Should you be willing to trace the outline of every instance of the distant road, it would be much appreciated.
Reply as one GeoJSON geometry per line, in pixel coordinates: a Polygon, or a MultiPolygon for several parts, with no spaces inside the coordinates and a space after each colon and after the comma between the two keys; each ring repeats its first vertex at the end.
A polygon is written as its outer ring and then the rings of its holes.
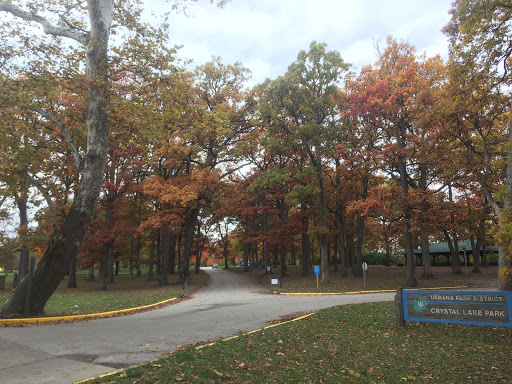
{"type": "Polygon", "coordinates": [[[101,319],[75,323],[0,329],[0,382],[4,384],[51,383],[70,383],[117,370],[121,368],[155,359],[159,356],[173,351],[183,345],[216,340],[267,326],[271,320],[299,312],[310,312],[337,305],[394,300],[394,293],[329,296],[291,296],[262,294],[266,289],[243,274],[233,273],[218,269],[209,269],[204,269],[211,277],[211,284],[197,293],[192,299],[152,311],[115,318],[101,319]]]}

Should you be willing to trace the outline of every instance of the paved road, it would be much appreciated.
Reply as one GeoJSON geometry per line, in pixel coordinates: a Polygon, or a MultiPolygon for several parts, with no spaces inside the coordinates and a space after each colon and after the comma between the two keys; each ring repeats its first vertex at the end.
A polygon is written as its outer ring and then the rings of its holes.
{"type": "Polygon", "coordinates": [[[262,294],[265,289],[244,275],[218,270],[204,269],[211,277],[210,285],[196,294],[193,298],[158,310],[121,317],[66,324],[58,324],[19,328],[0,328],[0,382],[4,384],[26,383],[70,383],[150,360],[175,350],[180,346],[224,338],[263,327],[271,320],[299,312],[307,312],[342,304],[393,300],[394,293],[336,296],[285,296],[262,294]]]}

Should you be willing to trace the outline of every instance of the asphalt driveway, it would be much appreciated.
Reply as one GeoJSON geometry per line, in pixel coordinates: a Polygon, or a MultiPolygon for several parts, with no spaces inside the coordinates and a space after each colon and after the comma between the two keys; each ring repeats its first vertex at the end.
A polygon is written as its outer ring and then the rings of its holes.
{"type": "Polygon", "coordinates": [[[159,356],[177,350],[180,346],[224,338],[270,325],[269,321],[295,313],[311,312],[323,308],[344,304],[394,300],[394,293],[328,296],[290,296],[265,294],[263,287],[242,274],[237,274],[218,269],[205,269],[212,281],[208,287],[200,291],[191,299],[156,310],[116,318],[100,319],[74,323],[0,329],[0,380],[3,384],[28,383],[69,383],[110,372],[132,365],[155,359],[159,356]]]}

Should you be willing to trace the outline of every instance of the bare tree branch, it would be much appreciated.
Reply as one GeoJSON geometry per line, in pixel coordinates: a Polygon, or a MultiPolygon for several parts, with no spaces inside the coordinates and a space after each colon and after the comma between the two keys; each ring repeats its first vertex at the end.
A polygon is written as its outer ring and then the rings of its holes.
{"type": "Polygon", "coordinates": [[[62,28],[54,25],[44,17],[29,11],[25,11],[13,5],[3,1],[0,1],[0,12],[7,12],[17,17],[36,22],[40,24],[46,34],[70,38],[84,45],[88,44],[89,35],[76,29],[70,28],[62,28]]]}
{"type": "Polygon", "coordinates": [[[0,208],[2,207],[8,196],[9,195],[4,195],[0,201],[0,208]]]}
{"type": "Polygon", "coordinates": [[[69,132],[66,126],[61,122],[49,113],[43,109],[32,106],[28,106],[28,109],[32,111],[37,113],[43,117],[57,125],[61,129],[64,136],[70,148],[75,161],[75,165],[77,166],[77,170],[80,171],[80,167],[81,163],[79,153],[69,132]]]}
{"type": "Polygon", "coordinates": [[[58,229],[57,225],[56,216],[56,212],[55,207],[52,200],[47,188],[46,188],[34,177],[25,171],[18,171],[19,174],[26,179],[38,189],[41,193],[45,199],[47,203],[49,211],[52,228],[52,233],[56,233],[58,229]]]}

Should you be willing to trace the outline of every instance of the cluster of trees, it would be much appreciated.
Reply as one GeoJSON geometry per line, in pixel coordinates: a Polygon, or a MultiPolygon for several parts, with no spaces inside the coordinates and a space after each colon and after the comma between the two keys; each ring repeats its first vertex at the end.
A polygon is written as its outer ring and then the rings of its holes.
{"type": "MultiPolygon", "coordinates": [[[[98,287],[105,290],[113,277],[114,259],[128,260],[132,276],[143,262],[155,265],[158,284],[169,284],[169,273],[186,279],[193,259],[197,269],[204,253],[213,251],[229,264],[230,247],[252,262],[279,266],[285,275],[287,262],[301,262],[305,274],[314,257],[319,257],[322,284],[329,281],[329,264],[342,274],[361,274],[363,249],[384,249],[388,258],[394,249],[405,250],[407,268],[406,285],[416,286],[414,248],[422,245],[423,278],[432,278],[428,245],[431,240],[446,240],[453,251],[453,272],[460,273],[457,240],[468,238],[474,242],[474,272],[479,272],[479,247],[500,240],[500,289],[510,290],[510,189],[512,170],[508,156],[511,146],[509,71],[511,7],[499,2],[463,0],[453,3],[452,20],[445,30],[450,40],[450,62],[418,55],[412,45],[389,37],[384,46],[377,47],[378,61],[355,74],[336,51],[328,51],[325,44],[314,42],[298,55],[285,74],[248,90],[246,85],[251,73],[240,64],[225,65],[219,57],[191,72],[175,59],[175,49],[167,44],[168,24],[141,22],[142,9],[138,2],[95,0],[73,4],[54,4],[50,11],[42,2],[34,0],[24,5],[0,1],[0,10],[11,14],[1,29],[0,86],[1,119],[0,170],[2,214],[7,214],[9,200],[14,202],[20,218],[17,240],[22,275],[27,273],[29,252],[35,250],[43,253],[32,282],[30,314],[43,313],[45,303],[68,270],[71,286],[76,265],[93,270],[99,264],[98,287]],[[42,26],[47,34],[33,37],[33,22],[42,26]],[[42,207],[29,219],[29,205],[42,207]]],[[[22,281],[0,310],[0,317],[25,313],[26,280],[22,281]]]]}

